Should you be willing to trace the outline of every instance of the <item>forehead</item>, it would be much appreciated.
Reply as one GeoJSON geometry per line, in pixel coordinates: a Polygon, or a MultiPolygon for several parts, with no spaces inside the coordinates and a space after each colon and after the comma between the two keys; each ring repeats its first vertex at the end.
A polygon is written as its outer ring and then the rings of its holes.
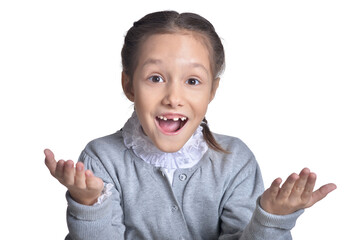
{"type": "Polygon", "coordinates": [[[194,32],[188,31],[184,31],[180,32],[161,34],[154,34],[146,38],[143,42],[139,51],[138,66],[141,66],[145,63],[158,63],[153,59],[158,59],[162,60],[166,62],[179,60],[177,61],[185,63],[190,63],[194,65],[201,64],[210,70],[210,61],[211,63],[209,49],[205,37],[200,34],[194,32]]]}

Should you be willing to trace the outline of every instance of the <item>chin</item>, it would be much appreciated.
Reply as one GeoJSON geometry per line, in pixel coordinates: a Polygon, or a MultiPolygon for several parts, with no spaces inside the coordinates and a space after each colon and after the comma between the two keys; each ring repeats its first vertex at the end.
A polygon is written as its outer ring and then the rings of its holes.
{"type": "Polygon", "coordinates": [[[177,144],[173,145],[165,144],[155,144],[156,147],[163,152],[170,153],[176,152],[180,150],[184,145],[184,144],[180,146],[177,144]]]}

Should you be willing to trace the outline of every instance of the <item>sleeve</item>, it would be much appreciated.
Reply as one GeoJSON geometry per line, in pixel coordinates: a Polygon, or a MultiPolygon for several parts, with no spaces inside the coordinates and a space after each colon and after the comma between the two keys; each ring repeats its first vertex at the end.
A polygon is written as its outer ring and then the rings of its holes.
{"type": "Polygon", "coordinates": [[[226,193],[227,199],[223,207],[222,213],[220,217],[221,221],[221,234],[219,238],[221,240],[231,239],[248,240],[291,240],[292,238],[290,230],[294,227],[297,219],[303,212],[303,209],[291,214],[282,216],[268,213],[261,208],[259,201],[260,196],[264,190],[263,182],[259,167],[253,156],[252,159],[238,172],[226,193]]]}
{"type": "MultiPolygon", "coordinates": [[[[66,198],[68,203],[67,214],[67,223],[69,232],[65,239],[68,240],[98,240],[124,239],[125,226],[123,222],[123,211],[121,205],[121,193],[114,186],[111,189],[111,195],[100,204],[96,204],[92,206],[88,206],[80,204],[73,200],[68,191],[66,194],[66,198]]],[[[111,183],[115,186],[115,185],[99,159],[90,157],[84,150],[78,160],[84,163],[85,168],[93,171],[94,175],[101,178],[105,184],[111,183]]]]}

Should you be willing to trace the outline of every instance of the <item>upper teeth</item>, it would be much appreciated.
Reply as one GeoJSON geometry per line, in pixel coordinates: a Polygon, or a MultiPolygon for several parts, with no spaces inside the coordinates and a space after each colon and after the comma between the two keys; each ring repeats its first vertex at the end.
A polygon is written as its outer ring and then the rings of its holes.
{"type": "MultiPolygon", "coordinates": [[[[179,117],[181,118],[176,117],[172,119],[174,120],[172,121],[178,121],[180,119],[182,121],[184,121],[188,118],[186,117],[179,117]]],[[[168,120],[166,117],[162,116],[158,116],[158,118],[166,121],[167,120],[168,120]]]]}

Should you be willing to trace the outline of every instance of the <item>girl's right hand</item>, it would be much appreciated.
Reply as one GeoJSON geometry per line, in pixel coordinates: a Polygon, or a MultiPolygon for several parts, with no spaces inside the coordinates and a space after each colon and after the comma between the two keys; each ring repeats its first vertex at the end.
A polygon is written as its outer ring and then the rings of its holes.
{"type": "Polygon", "coordinates": [[[97,202],[98,197],[100,196],[104,186],[103,180],[97,177],[89,170],[84,171],[84,164],[79,161],[74,169],[74,164],[72,160],[65,161],[60,159],[57,163],[53,153],[50,149],[45,149],[44,153],[46,157],[45,159],[45,163],[51,174],[54,177],[62,184],[67,187],[72,198],[77,202],[84,205],[92,205],[97,202]]]}

